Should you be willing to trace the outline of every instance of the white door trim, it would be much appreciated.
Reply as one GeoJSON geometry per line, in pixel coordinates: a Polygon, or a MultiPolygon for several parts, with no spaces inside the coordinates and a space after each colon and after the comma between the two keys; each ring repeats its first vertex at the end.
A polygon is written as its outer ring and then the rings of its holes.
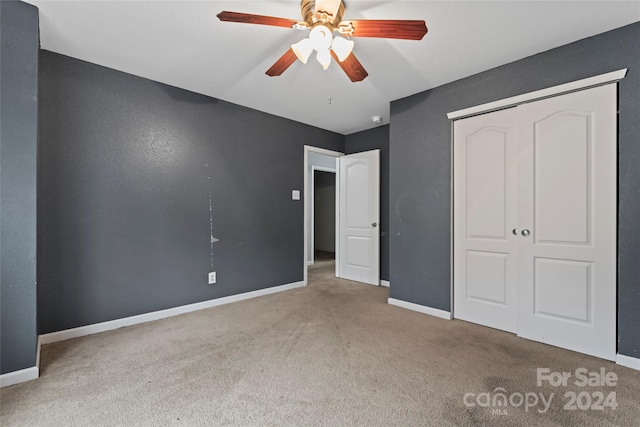
{"type": "Polygon", "coordinates": [[[626,76],[627,68],[559,85],[536,91],[531,92],[516,96],[463,109],[448,113],[447,116],[450,119],[459,119],[470,116],[489,112],[541,99],[602,85],[619,81],[626,76]]]}
{"type": "MultiPolygon", "coordinates": [[[[337,179],[336,168],[325,167],[323,166],[311,165],[311,173],[310,196],[311,203],[310,222],[309,230],[315,230],[315,171],[320,171],[324,172],[333,173],[336,177],[336,188],[337,186],[337,179]]],[[[315,239],[313,231],[310,236],[310,247],[315,249],[315,239]]],[[[313,265],[315,260],[314,257],[314,253],[311,253],[311,259],[306,263],[309,265],[313,265]]],[[[335,210],[336,222],[338,217],[338,207],[336,204],[335,210]]]]}
{"type": "MultiPolygon", "coordinates": [[[[334,157],[340,157],[344,155],[344,153],[307,145],[304,145],[304,183],[303,192],[304,214],[303,220],[304,228],[304,239],[303,262],[303,281],[306,286],[308,283],[308,257],[309,231],[309,206],[308,208],[310,194],[309,193],[310,182],[309,181],[309,164],[308,159],[309,151],[334,157]]],[[[338,264],[338,245],[336,245],[336,269],[338,264]]],[[[339,188],[336,184],[336,197],[338,194],[339,188]]],[[[336,227],[336,233],[338,233],[338,227],[336,227]]],[[[337,203],[335,208],[338,209],[337,203]]]]}

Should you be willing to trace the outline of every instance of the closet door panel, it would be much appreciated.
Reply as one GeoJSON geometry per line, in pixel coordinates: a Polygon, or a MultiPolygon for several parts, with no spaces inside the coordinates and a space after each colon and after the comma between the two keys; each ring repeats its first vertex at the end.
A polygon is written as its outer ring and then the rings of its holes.
{"type": "Polygon", "coordinates": [[[485,127],[467,137],[466,150],[467,224],[467,238],[504,240],[507,234],[506,211],[507,196],[506,177],[506,171],[509,167],[506,163],[507,151],[507,129],[485,127]]]}
{"type": "Polygon", "coordinates": [[[593,123],[593,113],[562,111],[534,123],[534,172],[535,210],[535,242],[554,244],[589,244],[589,234],[591,208],[588,201],[592,199],[593,169],[591,163],[593,155],[589,130],[593,123]]]}
{"type": "Polygon", "coordinates": [[[530,231],[528,237],[520,234],[518,242],[518,334],[527,338],[612,360],[615,356],[616,288],[616,88],[613,84],[518,106],[519,135],[518,224],[520,229],[530,231]]]}
{"type": "Polygon", "coordinates": [[[515,333],[517,324],[516,261],[515,251],[516,237],[511,231],[516,221],[516,179],[515,158],[517,146],[515,139],[514,111],[509,109],[455,122],[454,137],[454,316],[460,319],[515,333]]]}

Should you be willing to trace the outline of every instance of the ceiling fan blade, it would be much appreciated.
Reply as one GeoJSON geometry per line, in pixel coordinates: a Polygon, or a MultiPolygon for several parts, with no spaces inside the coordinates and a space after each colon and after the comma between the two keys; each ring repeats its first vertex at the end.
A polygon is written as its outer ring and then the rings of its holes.
{"type": "Polygon", "coordinates": [[[332,49],[331,53],[333,58],[347,75],[352,82],[356,82],[364,80],[368,76],[367,72],[362,65],[358,60],[352,52],[344,61],[340,62],[336,54],[332,49]]]}
{"type": "Polygon", "coordinates": [[[419,20],[350,20],[348,21],[343,21],[339,24],[339,28],[353,28],[353,37],[367,37],[386,38],[415,40],[421,40],[428,31],[425,21],[419,20]]]}
{"type": "Polygon", "coordinates": [[[291,66],[297,59],[297,57],[292,48],[290,48],[272,65],[270,69],[266,71],[266,74],[272,77],[279,76],[291,66]]]}
{"type": "Polygon", "coordinates": [[[292,28],[294,25],[299,23],[297,20],[267,16],[235,12],[223,11],[216,16],[222,21],[253,24],[257,24],[292,28]]]}

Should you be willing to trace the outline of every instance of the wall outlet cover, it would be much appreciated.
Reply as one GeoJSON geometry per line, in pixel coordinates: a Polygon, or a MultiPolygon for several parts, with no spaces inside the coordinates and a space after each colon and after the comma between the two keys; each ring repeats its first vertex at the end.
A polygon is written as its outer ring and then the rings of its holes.
{"type": "Polygon", "coordinates": [[[300,200],[300,190],[292,190],[292,200],[300,200]]]}
{"type": "Polygon", "coordinates": [[[208,284],[215,284],[216,282],[216,272],[209,272],[208,275],[208,284]]]}

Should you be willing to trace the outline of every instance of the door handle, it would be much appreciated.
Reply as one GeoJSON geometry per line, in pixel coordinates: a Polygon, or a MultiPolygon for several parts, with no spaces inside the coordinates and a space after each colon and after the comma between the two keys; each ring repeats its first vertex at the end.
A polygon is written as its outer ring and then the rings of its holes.
{"type": "Polygon", "coordinates": [[[522,236],[527,237],[530,235],[530,231],[528,229],[524,229],[523,231],[522,229],[522,236]]]}
{"type": "Polygon", "coordinates": [[[372,222],[372,227],[375,227],[373,228],[377,227],[377,223],[375,221],[373,224],[372,222]]]}

